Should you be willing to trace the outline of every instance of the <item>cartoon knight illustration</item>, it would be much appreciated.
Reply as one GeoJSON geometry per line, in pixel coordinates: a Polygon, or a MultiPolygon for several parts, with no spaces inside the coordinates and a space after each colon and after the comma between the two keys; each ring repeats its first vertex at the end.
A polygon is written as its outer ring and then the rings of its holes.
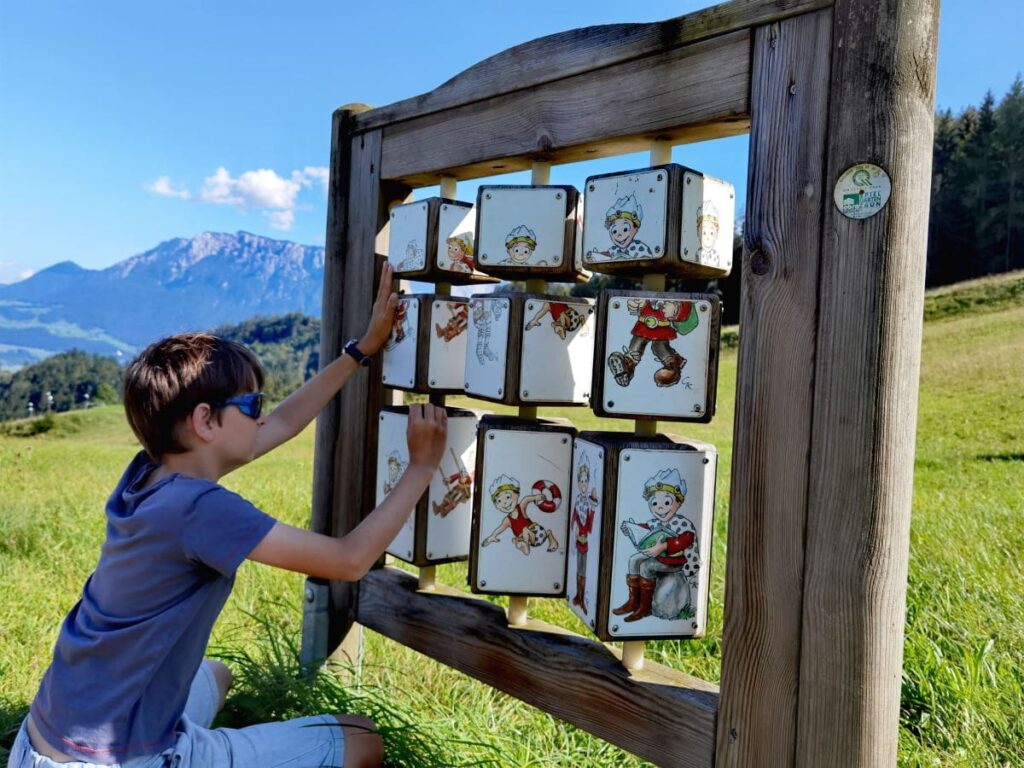
{"type": "Polygon", "coordinates": [[[403,271],[417,270],[422,268],[424,264],[424,251],[418,245],[415,239],[409,241],[406,247],[404,258],[400,261],[396,267],[396,271],[400,272],[403,271]]]}
{"type": "Polygon", "coordinates": [[[590,612],[586,602],[586,568],[589,546],[589,536],[592,531],[598,502],[596,490],[590,486],[590,467],[587,454],[583,453],[576,475],[577,483],[577,492],[574,498],[572,513],[570,520],[570,530],[575,530],[576,570],[576,593],[571,602],[581,608],[585,614],[590,612]]]}
{"type": "Polygon", "coordinates": [[[648,300],[632,297],[627,300],[628,313],[638,316],[638,320],[631,332],[632,337],[628,347],[624,347],[622,352],[612,352],[606,361],[617,383],[624,387],[629,385],[648,343],[652,344],[653,353],[663,367],[654,373],[654,381],[658,387],[672,386],[680,381],[682,369],[687,362],[669,343],[680,335],[687,335],[699,325],[698,313],[693,302],[674,300],[648,300]]]}
{"type": "MultiPolygon", "coordinates": [[[[472,474],[467,469],[465,465],[450,447],[450,452],[455,464],[456,471],[449,475],[440,474],[447,489],[446,493],[441,503],[432,502],[433,513],[444,519],[459,505],[469,500],[472,495],[472,474]]],[[[438,472],[442,472],[439,467],[438,472]]]]}
{"type": "Polygon", "coordinates": [[[409,303],[405,301],[399,301],[396,306],[392,324],[391,333],[385,345],[385,349],[390,351],[404,340],[408,327],[408,315],[409,303]]]}
{"type": "Polygon", "coordinates": [[[473,237],[471,233],[458,233],[446,239],[447,255],[450,263],[447,269],[457,272],[472,273],[475,269],[473,237]]]}
{"type": "Polygon", "coordinates": [[[383,486],[383,490],[385,495],[389,494],[394,488],[404,472],[407,462],[404,462],[399,452],[396,450],[390,452],[386,460],[388,477],[383,486]]]}
{"type": "Polygon", "coordinates": [[[653,258],[654,254],[649,246],[636,238],[644,216],[643,209],[633,193],[623,198],[619,198],[606,212],[605,225],[611,240],[611,245],[608,251],[593,250],[587,255],[591,257],[603,257],[610,260],[633,260],[653,258]]]}
{"type": "Polygon", "coordinates": [[[646,481],[642,495],[653,517],[639,524],[631,518],[621,524],[620,530],[631,540],[637,551],[630,557],[626,579],[629,595],[625,603],[612,611],[616,615],[626,615],[625,622],[637,621],[652,614],[652,601],[661,579],[673,579],[672,586],[680,586],[684,589],[682,599],[668,599],[663,602],[673,603],[669,613],[655,609],[655,615],[661,618],[689,617],[694,614],[693,597],[696,576],[700,566],[695,526],[689,519],[678,513],[686,497],[686,486],[677,469],[664,469],[646,481]]]}
{"type": "Polygon", "coordinates": [[[719,217],[717,208],[712,201],[707,201],[697,210],[697,222],[699,246],[697,252],[697,260],[702,263],[719,264],[719,255],[715,247],[719,232],[719,217]]]}
{"type": "Polygon", "coordinates": [[[495,304],[494,313],[488,311],[484,300],[474,299],[472,303],[472,319],[477,332],[475,351],[476,356],[480,365],[486,365],[487,361],[495,362],[499,358],[490,347],[492,320],[500,317],[500,305],[495,304]]]}
{"type": "Polygon", "coordinates": [[[506,237],[505,243],[507,258],[502,260],[499,264],[507,264],[523,266],[529,263],[537,265],[547,265],[547,261],[543,260],[530,262],[537,245],[536,233],[525,225],[518,225],[506,237]]]}
{"type": "MultiPolygon", "coordinates": [[[[547,511],[552,512],[560,501],[560,493],[551,498],[541,491],[530,494],[520,498],[520,485],[518,479],[501,473],[492,483],[489,489],[490,496],[494,505],[504,516],[500,525],[485,539],[481,542],[481,546],[486,547],[499,541],[500,534],[508,529],[512,530],[514,546],[525,555],[529,555],[532,547],[537,547],[547,542],[547,552],[557,551],[559,545],[551,531],[536,523],[528,517],[526,510],[531,503],[537,505],[539,509],[550,507],[547,511]]],[[[549,481],[541,481],[533,486],[541,485],[558,491],[557,487],[549,481]]]]}
{"type": "Polygon", "coordinates": [[[437,337],[449,342],[467,330],[469,307],[467,303],[459,302],[446,302],[445,305],[449,311],[450,317],[444,326],[435,322],[435,330],[437,337]]]}
{"type": "Polygon", "coordinates": [[[551,315],[551,326],[554,333],[562,339],[566,338],[567,334],[579,328],[584,322],[582,314],[575,308],[560,302],[544,302],[537,314],[524,326],[527,331],[539,326],[544,315],[551,315]]]}

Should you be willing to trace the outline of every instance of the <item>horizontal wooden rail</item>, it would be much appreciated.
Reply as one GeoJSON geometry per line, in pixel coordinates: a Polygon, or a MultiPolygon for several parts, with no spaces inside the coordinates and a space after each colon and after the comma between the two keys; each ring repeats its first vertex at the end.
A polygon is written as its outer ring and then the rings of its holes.
{"type": "Polygon", "coordinates": [[[708,8],[659,22],[603,25],[576,29],[547,36],[511,48],[477,63],[430,92],[369,111],[356,117],[356,131],[382,127],[578,75],[733,32],[751,28],[833,5],[833,0],[733,0],[708,8]]]}
{"type": "Polygon", "coordinates": [[[374,570],[360,582],[356,620],[364,626],[556,716],[626,750],[662,765],[710,768],[714,762],[715,728],[719,699],[717,686],[648,661],[640,671],[625,671],[616,650],[541,621],[531,620],[523,627],[510,628],[502,608],[486,600],[438,585],[435,591],[419,593],[416,577],[396,568],[374,570]],[[663,738],[650,739],[655,732],[663,738]]]}

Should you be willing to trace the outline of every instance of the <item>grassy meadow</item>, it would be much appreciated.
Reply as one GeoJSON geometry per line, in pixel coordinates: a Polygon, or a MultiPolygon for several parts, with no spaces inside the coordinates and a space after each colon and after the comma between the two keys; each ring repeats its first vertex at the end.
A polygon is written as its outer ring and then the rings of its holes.
{"type": "MultiPolygon", "coordinates": [[[[1016,274],[929,296],[922,362],[900,740],[901,766],[1014,766],[1024,764],[1024,624],[1020,567],[1024,534],[1024,276],[1016,274]]],[[[484,761],[504,766],[639,766],[646,763],[368,631],[358,689],[346,692],[329,680],[317,690],[294,695],[292,650],[300,627],[303,577],[248,563],[241,568],[234,593],[214,632],[213,647],[239,670],[239,690],[226,714],[230,723],[338,706],[359,709],[389,723],[394,740],[413,738],[413,746],[388,754],[394,765],[473,764],[484,761]]],[[[57,416],[50,430],[34,435],[29,421],[0,425],[0,759],[44,672],[59,624],[94,566],[104,531],[102,505],[137,446],[118,407],[106,407],[57,416]]],[[[718,681],[736,361],[735,348],[722,353],[718,414],[712,425],[669,425],[668,430],[713,442],[721,450],[708,637],[700,641],[649,643],[647,657],[710,680],[718,681]]],[[[313,428],[291,443],[225,479],[225,484],[287,523],[306,525],[310,509],[313,428]]],[[[561,602],[533,600],[530,614],[581,632],[582,625],[561,602]]],[[[623,422],[600,420],[584,408],[561,412],[582,429],[623,429],[623,422]]],[[[466,566],[458,564],[438,568],[440,582],[464,585],[466,566]]]]}

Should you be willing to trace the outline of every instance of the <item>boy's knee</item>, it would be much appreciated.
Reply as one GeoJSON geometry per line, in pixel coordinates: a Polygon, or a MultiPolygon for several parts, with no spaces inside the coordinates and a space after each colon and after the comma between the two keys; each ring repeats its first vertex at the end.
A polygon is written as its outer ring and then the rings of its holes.
{"type": "Polygon", "coordinates": [[[210,669],[214,677],[219,693],[219,703],[222,707],[225,698],[233,683],[233,676],[229,667],[221,662],[207,659],[203,661],[210,669]]]}
{"type": "Polygon", "coordinates": [[[345,739],[345,749],[344,768],[377,768],[382,764],[384,753],[384,747],[382,739],[377,731],[375,723],[370,719],[365,717],[352,715],[335,715],[338,722],[344,727],[345,739]]]}

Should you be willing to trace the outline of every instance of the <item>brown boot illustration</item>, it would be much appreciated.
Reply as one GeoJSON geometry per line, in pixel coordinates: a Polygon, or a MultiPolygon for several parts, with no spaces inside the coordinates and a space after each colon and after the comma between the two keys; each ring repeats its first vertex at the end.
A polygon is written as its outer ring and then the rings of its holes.
{"type": "Polygon", "coordinates": [[[626,582],[629,589],[629,596],[627,601],[621,606],[612,611],[616,616],[635,611],[638,605],[640,578],[638,575],[626,575],[626,582]]]}
{"type": "Polygon", "coordinates": [[[682,368],[686,365],[686,360],[680,355],[676,354],[661,360],[663,367],[654,374],[654,381],[658,387],[665,387],[674,385],[680,381],[682,368]]]}
{"type": "Polygon", "coordinates": [[[636,621],[650,615],[651,611],[653,594],[657,583],[657,579],[651,579],[639,578],[639,595],[636,608],[632,614],[625,618],[626,623],[636,621]]]}
{"type": "Polygon", "coordinates": [[[583,577],[577,575],[576,594],[572,599],[572,604],[581,607],[583,606],[583,602],[582,598],[583,592],[583,577]]]}
{"type": "Polygon", "coordinates": [[[578,591],[579,601],[579,605],[582,609],[584,613],[589,613],[586,601],[586,577],[582,575],[579,579],[578,591]]]}
{"type": "Polygon", "coordinates": [[[624,387],[629,385],[634,375],[637,364],[637,361],[628,353],[614,352],[609,355],[607,360],[608,366],[614,377],[617,384],[624,387]]]}

